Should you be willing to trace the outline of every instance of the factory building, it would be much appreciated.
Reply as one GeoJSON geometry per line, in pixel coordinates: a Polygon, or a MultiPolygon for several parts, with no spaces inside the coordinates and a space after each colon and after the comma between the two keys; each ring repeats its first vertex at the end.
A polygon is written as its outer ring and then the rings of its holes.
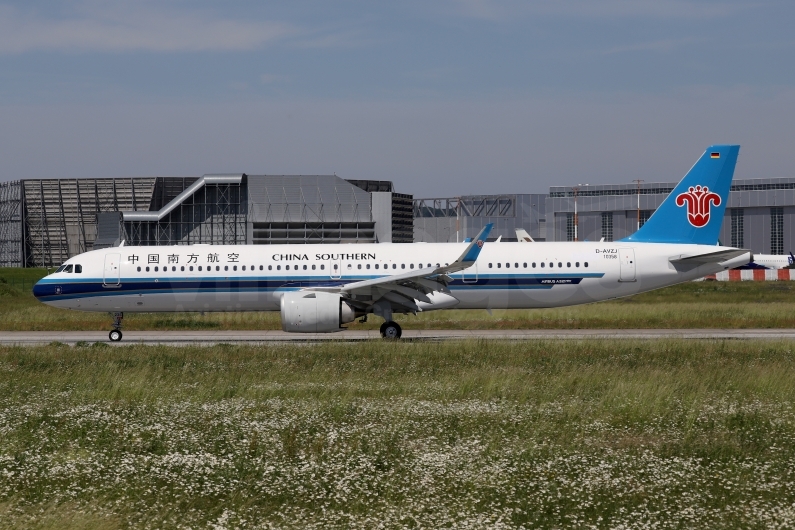
{"type": "Polygon", "coordinates": [[[0,184],[0,267],[54,267],[72,256],[89,250],[117,245],[124,241],[126,245],[219,244],[275,244],[413,242],[412,196],[395,192],[390,181],[345,180],[334,175],[292,176],[224,174],[187,178],[163,177],[117,179],[32,179],[0,184]]]}
{"type": "MultiPolygon", "coordinates": [[[[643,225],[675,187],[676,183],[641,183],[639,184],[584,186],[552,186],[546,203],[547,241],[571,241],[575,239],[575,205],[576,201],[577,240],[612,241],[626,237],[643,225]]],[[[720,242],[725,245],[748,249],[760,254],[786,254],[795,249],[795,178],[733,180],[720,234],[720,242]]]]}

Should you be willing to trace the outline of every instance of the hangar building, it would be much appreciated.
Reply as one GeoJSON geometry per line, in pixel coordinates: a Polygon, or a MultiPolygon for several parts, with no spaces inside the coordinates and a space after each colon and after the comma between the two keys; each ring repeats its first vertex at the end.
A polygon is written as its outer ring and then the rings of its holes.
{"type": "MultiPolygon", "coordinates": [[[[455,234],[471,236],[487,222],[496,223],[490,240],[502,236],[502,241],[516,241],[515,228],[523,228],[537,241],[573,241],[575,237],[575,202],[577,217],[577,240],[612,241],[626,237],[641,227],[678,183],[608,185],[552,186],[548,195],[497,195],[440,199],[414,199],[415,241],[456,241],[455,234]]],[[[795,250],[795,178],[733,180],[720,235],[721,243],[765,254],[785,254],[795,250]]]]}
{"type": "Polygon", "coordinates": [[[412,196],[395,192],[390,181],[345,180],[334,175],[234,175],[206,175],[196,178],[161,177],[114,179],[30,179],[0,184],[0,267],[55,267],[72,256],[92,249],[113,246],[124,240],[126,245],[159,245],[199,243],[220,244],[411,242],[413,238],[412,196]]]}

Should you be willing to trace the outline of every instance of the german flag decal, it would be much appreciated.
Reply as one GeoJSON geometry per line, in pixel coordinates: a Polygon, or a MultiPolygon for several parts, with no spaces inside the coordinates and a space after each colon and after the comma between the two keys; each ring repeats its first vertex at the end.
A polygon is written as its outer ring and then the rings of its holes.
{"type": "Polygon", "coordinates": [[[716,159],[720,158],[720,153],[718,152],[712,152],[710,155],[711,158],[716,159]]]}

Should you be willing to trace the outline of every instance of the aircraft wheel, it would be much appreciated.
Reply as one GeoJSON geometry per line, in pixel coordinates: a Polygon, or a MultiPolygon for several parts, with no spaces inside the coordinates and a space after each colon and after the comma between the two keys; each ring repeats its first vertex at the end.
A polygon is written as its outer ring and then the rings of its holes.
{"type": "Polygon", "coordinates": [[[381,327],[381,334],[383,338],[388,339],[400,339],[402,332],[402,328],[395,322],[391,321],[389,322],[385,322],[381,327]]]}
{"type": "Polygon", "coordinates": [[[109,334],[109,339],[114,342],[118,342],[121,341],[122,337],[122,332],[119,330],[111,330],[109,334]]]}

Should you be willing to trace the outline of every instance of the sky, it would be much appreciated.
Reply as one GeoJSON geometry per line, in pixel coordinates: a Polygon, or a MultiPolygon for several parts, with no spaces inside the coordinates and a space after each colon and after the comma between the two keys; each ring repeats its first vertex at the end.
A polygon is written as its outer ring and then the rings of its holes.
{"type": "Polygon", "coordinates": [[[0,181],[31,178],[194,176],[210,173],[289,174],[336,174],[344,178],[392,180],[397,190],[421,198],[494,193],[544,193],[552,185],[677,181],[711,143],[739,143],[742,147],[735,178],[795,177],[795,1],[584,0],[292,1],[49,1],[0,2],[0,181]]]}

